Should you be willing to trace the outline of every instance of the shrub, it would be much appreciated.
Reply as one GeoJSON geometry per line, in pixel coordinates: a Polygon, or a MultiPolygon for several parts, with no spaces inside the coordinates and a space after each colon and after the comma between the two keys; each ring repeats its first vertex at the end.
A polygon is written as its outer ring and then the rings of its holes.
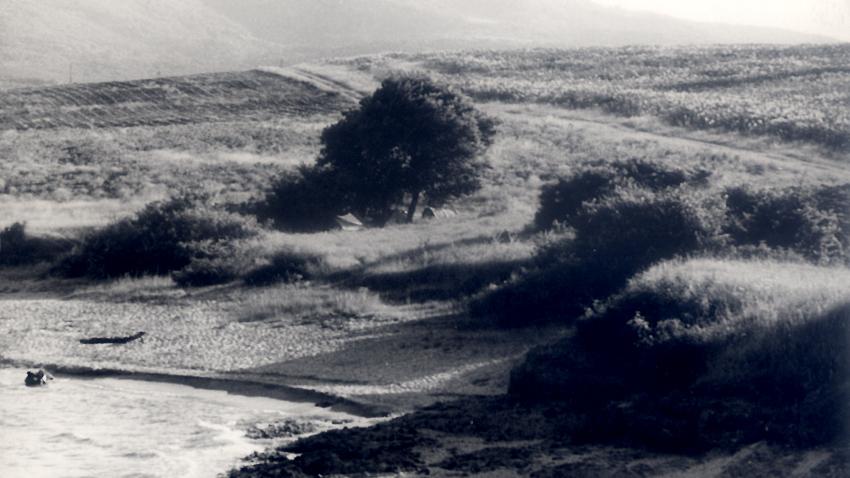
{"type": "Polygon", "coordinates": [[[24,223],[17,222],[0,232],[0,265],[11,266],[29,265],[44,262],[54,261],[60,255],[69,251],[73,246],[73,242],[67,239],[31,237],[26,234],[24,223]]]}
{"type": "Polygon", "coordinates": [[[202,241],[198,241],[191,244],[194,255],[189,264],[177,271],[171,273],[173,280],[181,286],[208,286],[229,283],[241,278],[248,271],[255,267],[258,261],[258,256],[263,254],[258,251],[254,242],[249,240],[231,240],[223,241],[207,239],[202,241]]]}
{"type": "Polygon", "coordinates": [[[577,323],[576,335],[555,345],[531,352],[523,365],[512,372],[511,392],[526,399],[567,400],[596,420],[594,434],[610,439],[624,436],[663,448],[719,446],[766,439],[801,445],[825,444],[848,438],[846,425],[836,418],[847,416],[850,390],[850,274],[847,270],[763,261],[722,261],[702,259],[661,264],[629,281],[629,286],[577,323]]]}
{"type": "Polygon", "coordinates": [[[342,199],[336,191],[335,182],[328,173],[320,169],[303,166],[297,170],[281,176],[272,187],[262,204],[258,205],[257,216],[264,220],[271,219],[276,229],[289,232],[308,233],[328,230],[336,226],[335,217],[343,212],[342,199]]]}
{"type": "Polygon", "coordinates": [[[97,279],[128,275],[133,276],[166,274],[182,269],[191,263],[193,259],[213,258],[209,256],[209,243],[249,237],[257,234],[259,229],[254,219],[206,206],[200,198],[185,196],[164,202],[151,203],[134,218],[126,218],[93,232],[86,237],[81,245],[61,266],[65,273],[72,276],[85,276],[97,279]]]}
{"type": "Polygon", "coordinates": [[[771,248],[793,251],[812,261],[826,263],[834,261],[850,262],[850,193],[850,183],[842,186],[823,186],[816,188],[806,188],[794,187],[776,191],[766,190],[754,191],[746,187],[729,188],[726,192],[727,220],[724,232],[728,234],[735,245],[748,246],[763,244],[771,248]]]}
{"type": "Polygon", "coordinates": [[[181,286],[189,286],[198,287],[222,284],[234,281],[238,278],[238,271],[227,261],[220,258],[194,258],[189,264],[178,271],[172,272],[171,275],[175,283],[181,286]]]}
{"type": "Polygon", "coordinates": [[[247,273],[244,277],[245,282],[250,285],[267,285],[280,282],[287,283],[296,282],[300,280],[311,280],[315,278],[323,264],[322,258],[310,254],[291,251],[282,251],[272,257],[271,263],[257,268],[247,273]]]}
{"type": "Polygon", "coordinates": [[[540,197],[540,206],[534,218],[534,225],[537,230],[546,230],[559,223],[568,225],[581,210],[583,203],[610,193],[612,186],[613,175],[608,171],[597,169],[589,169],[581,172],[568,179],[560,178],[557,183],[543,187],[540,197]]]}
{"type": "Polygon", "coordinates": [[[702,213],[682,199],[672,195],[658,198],[610,198],[595,204],[584,204],[582,210],[572,221],[575,231],[575,239],[568,238],[543,247],[536,257],[538,267],[534,272],[507,286],[474,301],[470,310],[474,316],[494,316],[503,326],[518,326],[547,322],[572,322],[597,300],[603,300],[623,286],[632,275],[660,260],[687,254],[705,247],[712,240],[711,226],[702,213]]]}
{"type": "Polygon", "coordinates": [[[687,171],[680,169],[669,169],[663,165],[639,159],[633,160],[593,165],[580,171],[568,178],[559,178],[558,182],[544,187],[540,196],[540,205],[534,219],[534,225],[537,230],[547,230],[557,223],[570,225],[582,209],[583,203],[602,199],[611,195],[618,189],[642,189],[656,193],[676,188],[686,183],[703,184],[711,173],[701,170],[687,171]]]}

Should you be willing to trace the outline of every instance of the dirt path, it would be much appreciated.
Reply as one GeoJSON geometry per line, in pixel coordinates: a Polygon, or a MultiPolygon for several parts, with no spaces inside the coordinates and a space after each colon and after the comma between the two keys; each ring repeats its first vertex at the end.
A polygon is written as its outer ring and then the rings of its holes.
{"type": "MultiPolygon", "coordinates": [[[[502,116],[518,116],[524,121],[541,124],[555,124],[566,130],[578,132],[588,141],[597,141],[601,143],[619,143],[627,148],[630,143],[654,143],[661,152],[665,150],[691,152],[695,155],[707,152],[713,155],[724,155],[735,159],[741,168],[756,174],[760,171],[769,171],[771,177],[788,183],[809,184],[842,184],[850,181],[850,153],[826,153],[813,146],[801,144],[788,144],[763,137],[746,137],[733,133],[692,130],[664,125],[654,118],[623,118],[591,110],[571,110],[543,105],[517,105],[490,103],[481,106],[485,111],[502,116]]],[[[725,182],[735,183],[736,179],[733,173],[725,182]]],[[[722,174],[735,171],[712,171],[722,174]]]]}
{"type": "Polygon", "coordinates": [[[379,84],[369,75],[355,73],[343,67],[335,67],[331,65],[304,64],[285,68],[273,67],[264,67],[260,70],[270,73],[274,73],[281,76],[310,84],[322,91],[336,93],[355,104],[362,98],[376,89],[379,84]]]}

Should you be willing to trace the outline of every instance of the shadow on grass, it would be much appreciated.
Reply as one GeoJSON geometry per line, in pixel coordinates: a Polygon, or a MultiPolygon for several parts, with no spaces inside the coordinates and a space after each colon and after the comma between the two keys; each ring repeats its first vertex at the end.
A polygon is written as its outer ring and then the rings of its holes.
{"type": "Polygon", "coordinates": [[[512,274],[530,264],[528,259],[502,262],[491,262],[479,264],[443,264],[425,267],[416,270],[366,275],[348,279],[349,284],[367,288],[380,294],[385,301],[400,303],[413,302],[419,303],[434,300],[452,300],[471,296],[492,284],[500,284],[510,279],[512,274]]]}
{"type": "Polygon", "coordinates": [[[702,337],[698,330],[670,329],[670,320],[644,319],[629,306],[579,323],[576,337],[530,352],[524,363],[512,372],[510,394],[532,402],[565,401],[575,413],[581,413],[585,423],[571,435],[579,441],[620,441],[665,451],[690,452],[719,447],[730,448],[763,440],[801,447],[846,443],[850,435],[847,421],[850,399],[850,302],[802,322],[766,326],[744,322],[728,325],[737,329],[723,335],[702,337]],[[641,334],[644,328],[652,330],[652,335],[641,334]]]}
{"type": "Polygon", "coordinates": [[[394,303],[418,303],[459,299],[472,296],[491,285],[503,284],[519,271],[532,265],[532,259],[496,260],[482,261],[471,257],[466,262],[463,257],[463,249],[459,249],[459,259],[454,263],[441,262],[429,265],[429,254],[437,254],[451,248],[492,244],[498,241],[498,237],[482,235],[477,237],[439,244],[429,244],[396,254],[385,256],[356,270],[345,271],[330,275],[326,280],[351,288],[365,287],[372,291],[380,294],[383,300],[394,303]],[[372,272],[372,270],[388,264],[401,263],[414,264],[405,266],[406,270],[389,272],[372,272]]]}
{"type": "Polygon", "coordinates": [[[488,235],[479,235],[479,236],[461,239],[449,242],[445,242],[434,244],[426,243],[419,247],[395,254],[383,256],[378,260],[364,265],[365,269],[376,267],[385,264],[391,264],[397,262],[403,262],[407,261],[412,262],[422,261],[424,256],[453,248],[468,246],[473,246],[487,244],[491,244],[498,240],[498,236],[488,235]]]}

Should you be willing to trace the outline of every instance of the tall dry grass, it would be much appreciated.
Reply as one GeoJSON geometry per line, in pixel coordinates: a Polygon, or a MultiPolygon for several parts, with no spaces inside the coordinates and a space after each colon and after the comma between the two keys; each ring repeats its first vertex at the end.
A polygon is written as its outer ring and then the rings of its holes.
{"type": "Polygon", "coordinates": [[[434,303],[415,306],[386,304],[379,295],[364,288],[353,290],[301,282],[267,287],[242,294],[228,306],[234,319],[242,322],[271,321],[297,325],[302,324],[320,324],[326,327],[343,327],[354,329],[415,319],[428,314],[452,312],[453,308],[452,304],[440,304],[434,303]]]}

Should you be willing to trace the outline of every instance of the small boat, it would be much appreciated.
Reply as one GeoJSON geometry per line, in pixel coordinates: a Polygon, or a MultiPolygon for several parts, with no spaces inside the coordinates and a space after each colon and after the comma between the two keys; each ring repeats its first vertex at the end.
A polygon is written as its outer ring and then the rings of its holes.
{"type": "Polygon", "coordinates": [[[80,342],[82,344],[124,344],[129,342],[143,337],[147,333],[143,332],[138,333],[130,336],[122,337],[97,337],[86,339],[81,339],[80,342]]]}

